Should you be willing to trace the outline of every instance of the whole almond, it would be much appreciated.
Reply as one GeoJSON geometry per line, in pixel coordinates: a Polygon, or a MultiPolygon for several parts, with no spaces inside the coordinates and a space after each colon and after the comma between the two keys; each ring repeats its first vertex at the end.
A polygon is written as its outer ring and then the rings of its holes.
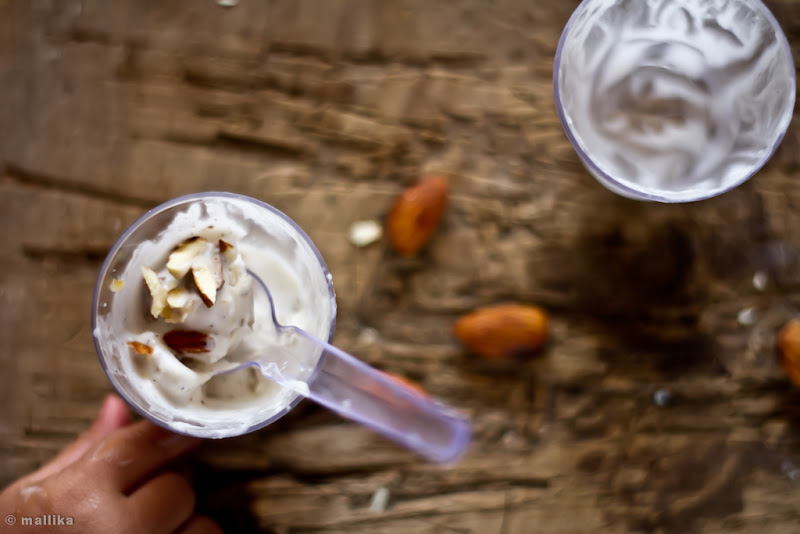
{"type": "Polygon", "coordinates": [[[454,334],[471,353],[492,359],[506,359],[530,354],[541,348],[547,339],[548,321],[546,313],[541,309],[533,306],[513,304],[504,304],[482,308],[461,317],[454,325],[454,334]]]}
{"type": "Polygon", "coordinates": [[[164,334],[164,341],[174,351],[184,354],[199,354],[209,352],[214,349],[215,343],[214,338],[202,332],[185,330],[173,330],[164,334]]]}
{"type": "Polygon", "coordinates": [[[800,320],[794,319],[787,323],[781,330],[778,335],[777,342],[779,357],[779,362],[784,372],[791,381],[798,386],[800,386],[800,320]]]}
{"type": "Polygon", "coordinates": [[[437,227],[444,213],[447,204],[448,186],[444,178],[436,176],[425,179],[416,185],[405,190],[396,201],[389,214],[387,221],[387,231],[392,248],[401,255],[411,256],[417,253],[430,239],[437,227]]]}

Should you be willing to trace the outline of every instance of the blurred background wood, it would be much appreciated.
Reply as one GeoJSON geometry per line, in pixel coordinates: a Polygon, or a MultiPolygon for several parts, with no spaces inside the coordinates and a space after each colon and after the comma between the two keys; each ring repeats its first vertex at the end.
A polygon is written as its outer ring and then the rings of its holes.
{"type": "MultiPolygon", "coordinates": [[[[783,378],[774,358],[774,334],[800,307],[800,193],[796,176],[800,159],[800,124],[794,121],[779,152],[752,181],[712,201],[674,206],[637,203],[609,194],[584,171],[560,128],[551,96],[551,69],[558,36],[578,1],[240,1],[232,8],[204,1],[0,0],[0,484],[4,485],[45,462],[89,424],[110,387],[95,357],[89,325],[91,292],[99,266],[116,237],[146,209],[179,194],[205,190],[231,190],[270,202],[298,222],[318,245],[333,274],[340,304],[336,343],[380,368],[407,376],[474,417],[476,436],[468,457],[451,469],[426,465],[374,435],[306,403],[268,430],[203,446],[196,466],[201,508],[233,532],[384,533],[525,533],[530,532],[797,533],[800,523],[800,393],[783,378]],[[395,195],[428,171],[448,174],[453,196],[443,226],[420,258],[401,261],[382,244],[358,250],[347,242],[347,229],[355,220],[383,219],[395,195]],[[552,340],[538,359],[491,366],[467,356],[450,335],[454,319],[477,306],[506,301],[540,304],[552,314],[552,340]],[[385,512],[370,512],[370,500],[381,487],[390,493],[385,512]]],[[[788,35],[796,57],[800,43],[800,1],[767,1],[788,35]]]]}

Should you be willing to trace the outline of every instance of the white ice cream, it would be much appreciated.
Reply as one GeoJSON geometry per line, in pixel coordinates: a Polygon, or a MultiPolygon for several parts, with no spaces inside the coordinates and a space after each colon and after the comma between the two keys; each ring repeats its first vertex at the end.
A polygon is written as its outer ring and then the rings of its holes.
{"type": "Polygon", "coordinates": [[[630,190],[621,191],[590,167],[601,182],[624,195],[636,191],[664,200],[681,201],[712,196],[741,182],[766,161],[791,119],[794,100],[794,68],[785,40],[757,1],[745,0],[716,1],[678,0],[593,0],[586,3],[571,21],[561,46],[557,76],[564,121],[579,147],[599,170],[630,190]]]}
{"type": "Polygon", "coordinates": [[[269,288],[274,300],[276,316],[281,324],[298,326],[322,339],[328,339],[335,309],[328,278],[312,247],[293,226],[277,214],[255,203],[236,198],[209,198],[180,212],[156,238],[142,242],[133,251],[122,272],[113,276],[125,281],[125,286],[110,297],[110,311],[98,318],[95,336],[113,358],[108,362],[113,380],[147,411],[176,430],[206,437],[222,437],[240,434],[286,410],[297,397],[296,393],[277,385],[250,368],[214,377],[218,371],[268,352],[281,359],[275,363],[281,367],[291,366],[291,350],[270,350],[276,339],[266,295],[247,270],[254,272],[269,288]],[[193,284],[176,280],[165,267],[170,254],[182,241],[195,236],[203,237],[214,246],[221,240],[234,246],[224,254],[223,282],[211,307],[205,306],[193,284]],[[163,316],[155,320],[150,312],[153,299],[141,273],[143,265],[152,268],[168,289],[185,283],[195,301],[181,323],[167,322],[163,316]],[[176,330],[206,333],[213,339],[206,353],[179,353],[167,345],[163,336],[176,330]],[[127,344],[133,340],[153,348],[152,355],[138,354],[127,344]]]}

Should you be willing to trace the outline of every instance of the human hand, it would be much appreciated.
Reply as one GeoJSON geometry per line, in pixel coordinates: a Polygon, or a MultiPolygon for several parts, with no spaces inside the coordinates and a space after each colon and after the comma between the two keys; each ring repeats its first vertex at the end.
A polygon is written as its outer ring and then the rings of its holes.
{"type": "Polygon", "coordinates": [[[176,473],[162,470],[169,462],[199,445],[201,440],[172,433],[147,421],[131,424],[127,407],[118,396],[108,396],[97,419],[89,429],[48,464],[17,481],[0,493],[0,531],[33,534],[54,532],[96,534],[115,532],[122,534],[216,534],[222,531],[210,518],[194,515],[195,494],[189,483],[176,473]],[[42,526],[35,526],[38,517],[42,526]],[[70,517],[73,525],[67,525],[70,517]]]}

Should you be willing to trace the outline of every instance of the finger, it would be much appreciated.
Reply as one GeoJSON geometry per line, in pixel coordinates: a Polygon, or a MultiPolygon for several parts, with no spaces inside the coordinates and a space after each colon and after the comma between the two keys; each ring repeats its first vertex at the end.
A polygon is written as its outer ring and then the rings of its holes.
{"type": "Polygon", "coordinates": [[[130,420],[130,415],[127,407],[122,399],[115,395],[108,395],[105,399],[96,420],[78,439],[69,445],[47,464],[29,476],[31,482],[39,481],[62,470],[73,463],[79,458],[90,448],[112,432],[129,424],[130,420]]]}
{"type": "Polygon", "coordinates": [[[85,456],[86,460],[84,467],[85,474],[97,480],[102,480],[109,484],[113,489],[127,493],[152,473],[169,462],[199,445],[202,441],[201,439],[173,433],[148,421],[140,421],[108,435],[93,449],[88,450],[85,456]]]}
{"type": "Polygon", "coordinates": [[[176,534],[223,534],[221,527],[216,522],[209,518],[204,516],[195,516],[189,520],[186,524],[177,531],[176,534]]]}
{"type": "Polygon", "coordinates": [[[129,511],[140,531],[155,534],[162,533],[170,533],[174,531],[191,517],[195,504],[195,496],[193,488],[184,478],[174,473],[169,472],[160,475],[146,482],[129,496],[127,505],[129,511]]]}

